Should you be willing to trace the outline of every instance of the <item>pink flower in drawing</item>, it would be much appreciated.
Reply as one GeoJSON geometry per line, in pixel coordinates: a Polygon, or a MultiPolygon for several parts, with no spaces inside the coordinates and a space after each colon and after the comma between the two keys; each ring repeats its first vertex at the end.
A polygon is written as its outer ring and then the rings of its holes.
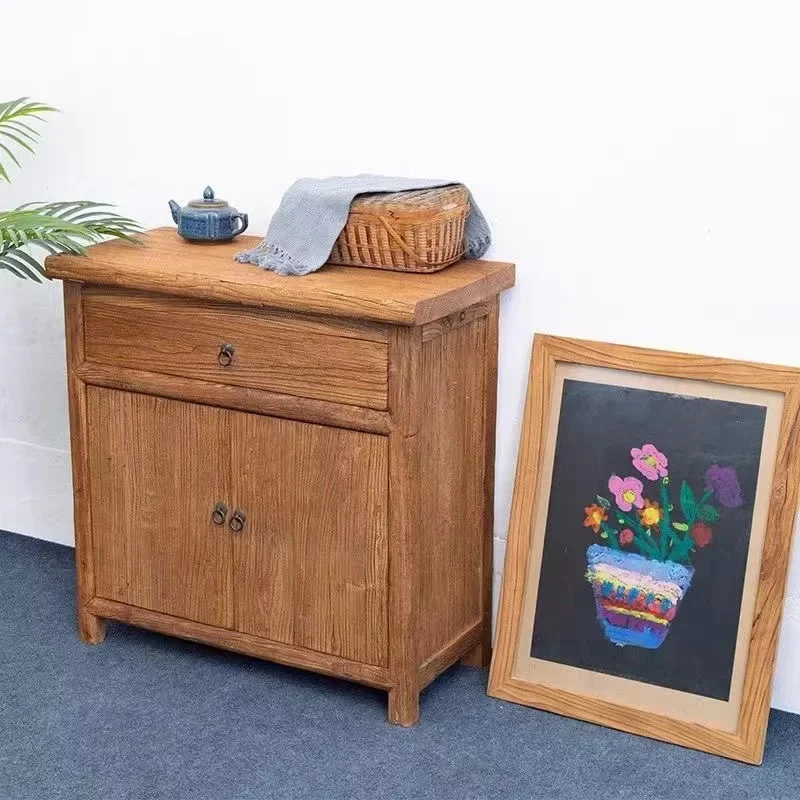
{"type": "Polygon", "coordinates": [[[656,448],[653,444],[648,443],[639,448],[631,448],[631,454],[633,461],[633,466],[646,477],[651,480],[656,480],[660,477],[662,478],[668,475],[667,464],[668,466],[668,458],[656,448]]]}
{"type": "Polygon", "coordinates": [[[609,479],[608,484],[609,490],[614,494],[616,502],[620,509],[624,511],[630,511],[633,506],[640,509],[644,506],[644,500],[642,496],[643,486],[642,482],[637,478],[630,476],[623,478],[613,474],[609,479]]]}

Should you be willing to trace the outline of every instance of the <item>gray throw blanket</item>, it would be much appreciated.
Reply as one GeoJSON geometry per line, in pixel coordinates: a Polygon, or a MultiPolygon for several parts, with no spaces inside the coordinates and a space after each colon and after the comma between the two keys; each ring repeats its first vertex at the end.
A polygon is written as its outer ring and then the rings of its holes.
{"type": "MultiPolygon", "coordinates": [[[[288,189],[270,222],[266,237],[256,248],[238,253],[235,257],[238,262],[247,262],[272,270],[281,275],[303,275],[319,269],[327,260],[336,240],[346,223],[351,203],[358,194],[381,192],[392,192],[440,187],[456,183],[445,180],[400,178],[365,174],[356,176],[319,179],[301,178],[288,189]]],[[[480,258],[487,250],[491,241],[490,233],[486,220],[470,194],[471,212],[467,221],[465,235],[465,258],[480,258]]]]}

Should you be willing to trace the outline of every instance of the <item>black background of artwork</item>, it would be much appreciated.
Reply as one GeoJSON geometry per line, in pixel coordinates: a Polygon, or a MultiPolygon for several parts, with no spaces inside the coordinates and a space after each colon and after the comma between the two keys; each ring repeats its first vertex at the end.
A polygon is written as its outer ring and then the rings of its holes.
{"type": "Polygon", "coordinates": [[[533,633],[531,655],[542,659],[724,700],[729,698],[730,685],[766,411],[765,407],[565,379],[557,437],[553,475],[533,633]],[[711,501],[722,515],[712,526],[714,537],[708,547],[691,554],[695,575],[664,643],[656,650],[614,645],[605,639],[596,612],[591,586],[585,579],[587,546],[604,541],[583,525],[584,507],[594,503],[597,493],[612,500],[609,523],[615,506],[607,485],[611,473],[641,478],[645,497],[660,501],[658,483],[650,481],[632,466],[630,448],[652,443],[668,456],[673,519],[682,521],[678,491],[685,478],[699,498],[704,490],[704,472],[712,463],[736,467],[745,504],[732,510],[711,501]]]}

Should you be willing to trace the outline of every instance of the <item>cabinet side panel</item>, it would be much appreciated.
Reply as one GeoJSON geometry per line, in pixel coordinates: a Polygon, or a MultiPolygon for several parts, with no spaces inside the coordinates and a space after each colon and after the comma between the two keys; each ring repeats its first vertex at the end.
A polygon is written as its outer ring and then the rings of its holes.
{"type": "Polygon", "coordinates": [[[86,605],[95,595],[94,556],[93,552],[87,431],[87,386],[77,377],[84,360],[84,325],[82,300],[83,288],[80,283],[65,280],[63,289],[64,295],[65,328],[72,468],[77,590],[78,623],[81,639],[89,644],[102,641],[104,634],[103,622],[87,611],[86,605]]]}
{"type": "Polygon", "coordinates": [[[419,630],[421,659],[430,658],[467,629],[484,619],[485,591],[485,570],[491,570],[491,560],[486,565],[484,505],[487,499],[483,481],[487,478],[485,426],[490,424],[486,414],[485,344],[488,318],[484,317],[428,341],[423,346],[422,371],[421,467],[420,476],[422,536],[420,566],[419,630]]]}

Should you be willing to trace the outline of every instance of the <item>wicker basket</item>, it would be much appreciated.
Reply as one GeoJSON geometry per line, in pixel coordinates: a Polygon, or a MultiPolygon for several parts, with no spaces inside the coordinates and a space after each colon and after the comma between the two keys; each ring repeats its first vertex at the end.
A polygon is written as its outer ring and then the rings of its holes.
{"type": "Polygon", "coordinates": [[[420,273],[435,272],[459,260],[464,254],[465,223],[470,210],[468,190],[460,184],[431,189],[362,195],[353,200],[346,225],[337,239],[329,259],[330,263],[420,273]]]}

